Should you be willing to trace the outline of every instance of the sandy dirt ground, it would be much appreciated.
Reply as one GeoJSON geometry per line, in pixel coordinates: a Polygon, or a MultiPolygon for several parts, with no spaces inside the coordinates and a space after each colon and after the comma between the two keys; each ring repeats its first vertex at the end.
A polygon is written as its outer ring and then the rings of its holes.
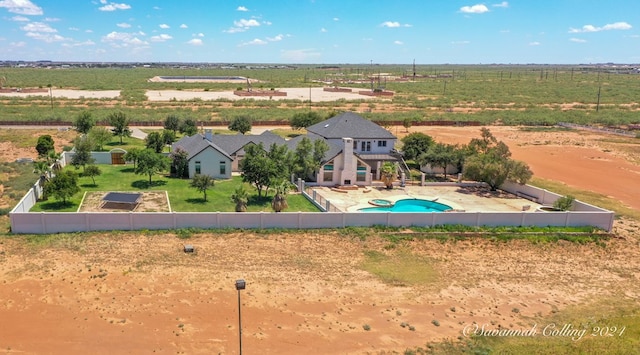
{"type": "MultiPolygon", "coordinates": [[[[232,91],[204,91],[174,90],[147,90],[146,95],[149,101],[189,101],[194,99],[209,100],[225,99],[232,100],[252,99],[259,100],[297,100],[306,101],[310,100],[314,102],[325,101],[335,101],[340,99],[351,100],[371,100],[373,99],[384,100],[384,98],[357,94],[359,89],[354,89],[352,93],[346,92],[331,92],[323,91],[323,88],[279,88],[276,90],[286,92],[288,96],[249,96],[245,97],[234,95],[232,91]]],[[[112,99],[120,97],[120,90],[104,90],[100,91],[82,90],[60,89],[53,89],[51,93],[47,92],[37,93],[18,92],[4,93],[0,93],[0,96],[18,97],[41,96],[58,98],[79,99],[112,99]]]]}
{"type": "Polygon", "coordinates": [[[235,95],[232,91],[195,91],[173,90],[149,90],[145,93],[149,101],[169,101],[173,100],[182,101],[189,101],[195,98],[203,100],[214,100],[218,99],[239,100],[244,99],[267,100],[296,100],[307,101],[311,99],[312,102],[336,101],[340,99],[351,100],[359,100],[384,99],[384,98],[362,95],[361,96],[355,88],[352,93],[346,92],[332,92],[324,91],[323,88],[277,88],[278,91],[286,92],[288,96],[251,96],[243,97],[235,95]]]}
{"type": "Polygon", "coordinates": [[[482,240],[450,242],[413,241],[389,249],[389,242],[374,237],[363,240],[319,232],[295,235],[207,234],[184,240],[171,235],[148,233],[121,233],[109,236],[69,237],[44,247],[9,238],[2,242],[0,260],[0,313],[4,322],[0,332],[0,348],[9,353],[47,354],[120,353],[212,354],[238,352],[238,297],[233,281],[246,279],[247,287],[241,294],[243,352],[247,353],[276,354],[356,354],[403,350],[446,338],[456,339],[465,327],[474,323],[514,328],[528,323],[526,317],[546,317],[571,305],[609,297],[638,298],[640,289],[637,255],[640,250],[636,241],[611,240],[606,247],[565,243],[536,245],[523,241],[505,243],[482,240]],[[389,285],[360,269],[366,251],[376,251],[392,257],[408,251],[423,258],[436,275],[434,281],[416,285],[389,285]],[[187,254],[182,251],[185,243],[193,245],[197,253],[187,254]]]}
{"type": "MultiPolygon", "coordinates": [[[[605,246],[572,243],[534,244],[526,241],[498,242],[479,240],[441,242],[431,240],[393,243],[376,237],[356,238],[316,230],[298,234],[210,233],[183,239],[174,234],[120,232],[115,234],[69,235],[56,239],[15,237],[0,239],[0,349],[6,353],[47,354],[157,353],[172,354],[234,354],[238,352],[238,295],[233,281],[243,277],[248,285],[241,295],[243,349],[246,354],[351,354],[396,352],[446,338],[456,339],[465,327],[474,323],[514,328],[530,322],[530,317],[547,317],[569,307],[603,299],[638,299],[640,292],[638,222],[617,219],[614,228],[619,237],[607,241],[605,246]],[[369,251],[376,251],[394,260],[407,253],[415,254],[434,272],[434,280],[416,284],[387,284],[361,268],[369,251]],[[195,245],[196,254],[183,253],[184,243],[195,245]]],[[[537,176],[614,197],[634,209],[639,209],[640,179],[634,146],[616,150],[609,144],[613,137],[584,132],[526,132],[510,127],[490,127],[494,135],[508,144],[515,158],[527,161],[537,176]]],[[[440,141],[465,143],[480,134],[479,128],[411,127],[410,132],[421,130],[440,141]]],[[[4,142],[2,160],[34,153],[27,149],[13,153],[16,144],[4,142]]],[[[404,127],[392,127],[393,133],[401,137],[406,134],[404,127]]]]}

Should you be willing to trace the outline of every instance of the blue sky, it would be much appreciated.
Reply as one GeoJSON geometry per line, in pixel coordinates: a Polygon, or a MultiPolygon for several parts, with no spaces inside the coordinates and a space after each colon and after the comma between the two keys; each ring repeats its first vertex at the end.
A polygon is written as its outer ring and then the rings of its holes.
{"type": "Polygon", "coordinates": [[[265,63],[368,64],[407,64],[415,61],[419,64],[519,64],[536,63],[559,64],[598,63],[640,63],[640,0],[524,0],[479,2],[475,0],[279,0],[274,1],[256,0],[237,1],[231,0],[50,0],[0,0],[0,60],[43,60],[66,61],[265,63]]]}

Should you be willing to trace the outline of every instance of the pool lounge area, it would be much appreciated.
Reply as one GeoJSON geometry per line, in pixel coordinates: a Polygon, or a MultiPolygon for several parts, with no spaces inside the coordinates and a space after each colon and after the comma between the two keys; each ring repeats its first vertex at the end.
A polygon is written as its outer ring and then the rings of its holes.
{"type": "MultiPolygon", "coordinates": [[[[524,211],[533,212],[541,205],[526,199],[501,191],[490,192],[488,188],[475,186],[446,185],[430,185],[426,186],[415,186],[395,187],[389,191],[383,187],[376,187],[362,188],[345,192],[338,192],[327,187],[313,187],[317,194],[330,201],[331,205],[339,211],[350,212],[366,212],[361,209],[388,207],[395,205],[398,201],[411,199],[437,202],[437,207],[442,207],[442,212],[519,212],[524,211]],[[389,205],[385,206],[384,201],[388,201],[389,205]]],[[[366,210],[370,212],[381,212],[381,210],[366,210]]],[[[424,210],[420,212],[436,212],[424,210]]]]}

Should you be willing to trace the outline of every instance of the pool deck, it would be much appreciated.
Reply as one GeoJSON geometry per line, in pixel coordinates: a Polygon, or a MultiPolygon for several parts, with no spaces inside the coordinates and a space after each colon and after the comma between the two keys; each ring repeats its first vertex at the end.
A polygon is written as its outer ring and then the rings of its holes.
{"type": "Polygon", "coordinates": [[[333,206],[342,211],[354,212],[361,208],[375,207],[368,201],[374,199],[384,199],[394,202],[401,199],[414,198],[435,201],[451,206],[453,210],[471,212],[520,212],[524,210],[528,212],[535,212],[536,208],[541,205],[531,201],[503,191],[490,191],[489,188],[481,187],[446,186],[409,186],[401,187],[395,186],[391,191],[383,187],[370,186],[370,187],[353,190],[336,191],[328,187],[313,187],[317,194],[330,201],[333,206]]]}

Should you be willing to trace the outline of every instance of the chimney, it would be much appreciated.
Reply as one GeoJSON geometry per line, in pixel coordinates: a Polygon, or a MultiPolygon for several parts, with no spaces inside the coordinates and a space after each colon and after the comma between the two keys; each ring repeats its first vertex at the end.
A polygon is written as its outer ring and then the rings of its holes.
{"type": "Polygon", "coordinates": [[[212,142],[213,136],[212,129],[205,129],[205,134],[204,136],[207,141],[212,142]]]}

